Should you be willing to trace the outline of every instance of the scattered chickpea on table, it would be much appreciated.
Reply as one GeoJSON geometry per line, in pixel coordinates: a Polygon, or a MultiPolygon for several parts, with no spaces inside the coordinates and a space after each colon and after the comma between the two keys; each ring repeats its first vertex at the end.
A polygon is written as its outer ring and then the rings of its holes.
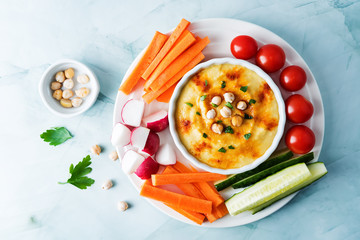
{"type": "MultiPolygon", "coordinates": [[[[51,82],[50,89],[53,90],[53,95],[52,93],[53,98],[59,101],[61,106],[66,107],[64,108],[80,107],[83,102],[83,99],[88,96],[90,92],[90,88],[84,87],[74,90],[71,90],[75,87],[75,83],[73,79],[75,75],[75,71],[73,68],[69,68],[64,71],[57,72],[55,76],[55,81],[51,82]]],[[[77,82],[81,84],[85,84],[90,81],[89,77],[85,74],[81,74],[77,76],[77,82]]]]}

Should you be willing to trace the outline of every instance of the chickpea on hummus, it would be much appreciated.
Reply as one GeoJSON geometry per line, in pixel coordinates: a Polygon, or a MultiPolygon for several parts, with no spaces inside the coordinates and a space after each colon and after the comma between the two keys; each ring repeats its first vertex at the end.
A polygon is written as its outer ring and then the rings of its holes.
{"type": "Polygon", "coordinates": [[[271,145],[277,132],[279,117],[278,105],[273,92],[265,80],[251,70],[239,65],[226,64],[213,65],[202,70],[190,78],[190,79],[182,89],[176,104],[176,128],[180,138],[187,151],[200,161],[214,168],[229,169],[242,167],[251,163],[263,155],[271,145]]]}

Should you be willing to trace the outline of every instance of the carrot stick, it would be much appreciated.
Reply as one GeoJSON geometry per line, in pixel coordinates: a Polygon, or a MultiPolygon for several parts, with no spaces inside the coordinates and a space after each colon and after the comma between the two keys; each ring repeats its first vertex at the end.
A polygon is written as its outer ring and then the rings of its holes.
{"type": "Polygon", "coordinates": [[[173,45],[173,46],[170,50],[170,52],[173,47],[174,49],[174,45],[175,46],[181,41],[182,41],[183,38],[189,33],[190,33],[194,36],[189,30],[185,29],[173,45]]]}
{"type": "Polygon", "coordinates": [[[224,201],[223,197],[219,194],[213,185],[208,183],[209,182],[196,182],[198,183],[194,183],[205,197],[209,200],[212,201],[215,207],[219,206],[220,204],[224,202],[224,201]]]}
{"type": "MultiPolygon", "coordinates": [[[[187,183],[183,183],[185,184],[177,184],[175,185],[186,194],[186,195],[199,198],[206,199],[205,197],[195,185],[196,184],[187,183]]],[[[213,209],[211,214],[205,214],[210,223],[224,216],[228,213],[228,211],[224,203],[220,204],[219,206],[215,207],[213,201],[213,209]]],[[[167,166],[164,171],[163,174],[169,174],[178,173],[180,172],[173,167],[174,166],[167,166]]],[[[180,163],[176,165],[184,170],[189,171],[185,166],[180,163]],[[178,166],[181,164],[183,166],[178,166]]]]}
{"type": "Polygon", "coordinates": [[[157,98],[171,87],[175,85],[183,76],[200,62],[206,57],[200,52],[200,53],[185,66],[163,86],[157,91],[151,91],[144,94],[142,98],[148,103],[149,103],[156,99],[157,98]]]}
{"type": "MultiPolygon", "coordinates": [[[[190,183],[177,183],[179,184],[174,184],[187,195],[193,197],[202,199],[206,199],[196,186],[190,183]]],[[[162,174],[172,174],[179,173],[173,166],[167,166],[162,174]]]]}
{"type": "Polygon", "coordinates": [[[174,206],[170,204],[165,204],[169,207],[186,217],[191,220],[200,225],[202,224],[205,218],[205,216],[203,214],[196,212],[182,209],[174,206]]]}
{"type": "Polygon", "coordinates": [[[169,65],[149,87],[148,82],[146,82],[144,86],[146,88],[150,87],[153,91],[157,91],[158,90],[169,80],[177,73],[186,65],[198,54],[204,49],[209,42],[210,42],[208,37],[205,37],[197,42],[192,46],[184,52],[169,65]]]}
{"type": "Polygon", "coordinates": [[[203,172],[199,172],[197,173],[187,173],[165,174],[155,174],[151,175],[151,178],[153,186],[156,186],[170,184],[189,183],[202,182],[211,181],[215,181],[225,179],[228,177],[225,175],[215,173],[203,172]]]}
{"type": "Polygon", "coordinates": [[[180,36],[185,29],[189,26],[190,22],[184,19],[182,19],[178,25],[172,33],[160,51],[155,58],[147,68],[143,74],[142,73],[142,77],[146,80],[150,77],[151,73],[153,72],[160,62],[166,55],[173,46],[176,41],[180,36]]]}
{"type": "MultiPolygon", "coordinates": [[[[224,200],[223,198],[218,192],[213,185],[207,182],[196,182],[198,183],[194,183],[194,184],[200,191],[205,197],[206,199],[211,200],[214,204],[215,207],[219,206],[220,204],[224,202],[224,200]]],[[[181,163],[177,161],[177,162],[174,166],[175,170],[176,169],[180,172],[191,172],[191,170],[189,169],[181,163]]],[[[210,180],[209,180],[207,181],[212,181],[210,180]]],[[[194,168],[193,171],[194,173],[194,168]]]]}
{"type": "Polygon", "coordinates": [[[157,31],[156,31],[154,36],[143,56],[141,58],[138,63],[135,67],[134,69],[122,85],[120,86],[119,91],[121,91],[128,95],[129,94],[130,94],[132,90],[137,83],[141,78],[141,76],[146,69],[150,64],[158,53],[168,38],[167,36],[157,31]]]}
{"type": "Polygon", "coordinates": [[[142,187],[141,192],[140,190],[140,195],[146,197],[166,203],[182,209],[187,210],[203,213],[211,213],[212,209],[212,202],[207,200],[191,197],[184,195],[176,193],[155,187],[145,183],[142,187]]]}
{"type": "Polygon", "coordinates": [[[170,100],[172,96],[176,86],[178,85],[176,84],[174,84],[158,97],[155,99],[159,102],[169,103],[170,100]]]}
{"type": "Polygon", "coordinates": [[[206,214],[206,216],[209,222],[211,223],[223,217],[228,214],[228,211],[226,206],[224,202],[217,207],[213,207],[213,210],[211,214],[206,214]]]}
{"type": "Polygon", "coordinates": [[[150,86],[166,68],[182,53],[193,43],[195,42],[195,38],[189,31],[187,35],[186,35],[175,45],[174,46],[163,59],[155,69],[149,78],[147,79],[146,86],[150,86]]]}

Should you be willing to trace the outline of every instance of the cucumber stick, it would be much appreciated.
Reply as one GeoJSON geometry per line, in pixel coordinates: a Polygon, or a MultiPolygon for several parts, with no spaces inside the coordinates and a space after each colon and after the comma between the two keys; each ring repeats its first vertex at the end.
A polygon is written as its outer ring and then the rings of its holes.
{"type": "Polygon", "coordinates": [[[225,203],[228,210],[231,215],[234,216],[244,211],[252,209],[257,207],[276,197],[282,193],[302,183],[311,176],[310,172],[308,168],[305,163],[300,163],[287,168],[280,171],[274,174],[246,189],[241,192],[234,195],[229,199],[225,203]]]}
{"type": "Polygon", "coordinates": [[[254,214],[260,211],[278,201],[292,194],[293,193],[298,191],[302,189],[316,181],[322,177],[327,174],[327,170],[325,166],[322,162],[317,162],[308,165],[308,168],[311,174],[311,176],[302,183],[292,188],[287,191],[282,193],[276,197],[255,208],[251,210],[252,214],[254,214]]]}
{"type": "Polygon", "coordinates": [[[314,155],[313,152],[311,152],[306,154],[280,163],[264,170],[241,180],[233,184],[232,186],[234,189],[239,188],[243,188],[255,183],[266,177],[271,175],[283,169],[296,164],[299,163],[306,163],[314,159],[314,155]]]}
{"type": "Polygon", "coordinates": [[[227,179],[220,181],[215,184],[215,188],[219,191],[220,191],[243,179],[262,171],[275,165],[290,159],[293,155],[293,154],[290,150],[286,149],[284,150],[278,151],[272,155],[271,155],[269,159],[264,162],[257,167],[251,170],[241,173],[229,176],[227,179]]]}

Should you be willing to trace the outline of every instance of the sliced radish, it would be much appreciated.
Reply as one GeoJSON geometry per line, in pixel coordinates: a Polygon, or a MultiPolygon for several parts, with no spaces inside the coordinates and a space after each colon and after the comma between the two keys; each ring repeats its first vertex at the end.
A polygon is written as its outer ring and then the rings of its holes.
{"type": "Polygon", "coordinates": [[[150,131],[150,129],[143,127],[138,127],[132,130],[130,140],[131,141],[131,145],[139,149],[139,150],[143,150],[146,144],[150,131]]]}
{"type": "Polygon", "coordinates": [[[128,150],[124,155],[124,156],[122,159],[122,167],[123,171],[127,174],[131,174],[135,172],[138,167],[144,162],[145,158],[143,156],[132,150],[128,150]]]}
{"type": "Polygon", "coordinates": [[[160,139],[159,135],[152,131],[150,131],[147,139],[146,142],[145,147],[141,150],[144,152],[150,155],[150,156],[154,154],[158,151],[160,143],[160,139]]]}
{"type": "Polygon", "coordinates": [[[152,174],[156,174],[159,168],[159,164],[151,157],[149,157],[145,159],[140,166],[136,169],[135,174],[142,179],[148,179],[150,178],[152,174]]]}
{"type": "Polygon", "coordinates": [[[129,144],[127,146],[126,144],[123,148],[123,151],[126,152],[130,150],[132,150],[136,151],[136,147],[135,147],[130,144],[129,144]]]}
{"type": "Polygon", "coordinates": [[[163,110],[157,112],[147,116],[143,118],[143,122],[145,123],[146,127],[156,132],[158,132],[162,131],[168,127],[169,123],[168,119],[168,115],[167,111],[163,110]]]}
{"type": "Polygon", "coordinates": [[[113,128],[111,139],[112,146],[121,147],[130,143],[130,139],[131,133],[130,129],[128,127],[121,123],[116,123],[114,127],[113,128]]]}
{"type": "Polygon", "coordinates": [[[125,104],[122,109],[121,116],[123,122],[128,125],[136,127],[140,126],[140,125],[143,115],[145,104],[143,100],[129,99],[125,104]]]}
{"type": "Polygon", "coordinates": [[[156,160],[159,164],[164,165],[172,165],[176,163],[176,155],[173,149],[170,145],[171,144],[165,144],[161,146],[156,154],[156,160]]]}

